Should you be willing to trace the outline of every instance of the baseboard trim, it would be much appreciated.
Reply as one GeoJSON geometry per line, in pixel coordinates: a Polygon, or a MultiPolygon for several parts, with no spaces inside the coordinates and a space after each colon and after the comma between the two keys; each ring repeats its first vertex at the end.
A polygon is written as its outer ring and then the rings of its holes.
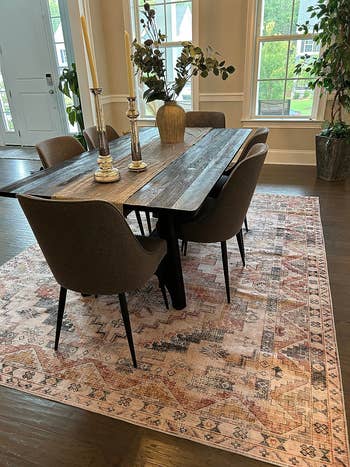
{"type": "Polygon", "coordinates": [[[297,150],[275,149],[270,149],[267,156],[265,163],[268,164],[296,165],[315,166],[316,164],[316,159],[315,150],[297,150]]]}

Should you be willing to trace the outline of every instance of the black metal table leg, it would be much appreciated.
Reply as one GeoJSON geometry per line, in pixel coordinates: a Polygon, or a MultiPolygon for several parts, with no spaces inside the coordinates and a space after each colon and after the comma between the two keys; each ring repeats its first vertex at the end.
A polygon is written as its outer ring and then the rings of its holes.
{"type": "Polygon", "coordinates": [[[181,261],[178,242],[175,231],[173,215],[164,213],[159,213],[159,220],[157,226],[159,236],[167,241],[167,253],[162,261],[158,270],[158,274],[161,276],[163,284],[165,284],[170,295],[173,307],[180,310],[186,307],[186,297],[182,271],[181,261]]]}

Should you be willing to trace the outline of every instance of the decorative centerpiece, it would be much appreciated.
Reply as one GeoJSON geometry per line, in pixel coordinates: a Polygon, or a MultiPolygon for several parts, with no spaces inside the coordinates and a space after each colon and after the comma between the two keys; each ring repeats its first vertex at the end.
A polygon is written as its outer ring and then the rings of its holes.
{"type": "Polygon", "coordinates": [[[157,27],[155,16],[155,10],[151,8],[149,3],[145,2],[141,22],[148,38],[141,44],[135,39],[133,43],[134,50],[132,57],[139,73],[140,80],[146,87],[143,97],[147,103],[157,100],[163,101],[164,105],[157,110],[156,122],[159,130],[161,141],[165,143],[178,143],[184,141],[185,125],[185,110],[175,102],[189,80],[194,76],[206,77],[211,73],[225,80],[235,71],[234,65],[225,66],[225,60],[219,60],[219,54],[210,47],[208,47],[205,54],[200,47],[196,46],[190,41],[182,42],[182,49],[175,66],[176,76],[174,82],[168,82],[164,56],[161,46],[166,42],[166,37],[157,27]]]}
{"type": "Polygon", "coordinates": [[[86,22],[85,17],[82,15],[81,20],[82,27],[86,50],[88,57],[92,79],[93,87],[90,89],[94,96],[94,100],[96,112],[96,123],[99,140],[99,155],[97,161],[99,168],[95,173],[94,177],[96,182],[103,183],[117,182],[120,178],[119,170],[113,166],[113,160],[110,154],[102,106],[101,101],[102,88],[98,84],[97,75],[93,58],[86,22]]]}

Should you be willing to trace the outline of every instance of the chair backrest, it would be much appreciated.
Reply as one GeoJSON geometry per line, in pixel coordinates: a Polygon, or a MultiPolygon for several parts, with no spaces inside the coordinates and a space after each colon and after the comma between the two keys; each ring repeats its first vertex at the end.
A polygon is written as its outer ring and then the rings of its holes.
{"type": "Polygon", "coordinates": [[[67,289],[90,294],[111,294],[134,290],[142,285],[154,272],[158,264],[154,266],[152,254],[145,250],[132,232],[123,216],[112,204],[102,201],[70,201],[50,200],[29,196],[19,195],[18,199],[50,268],[55,278],[59,284],[67,289]]]}
{"type": "Polygon", "coordinates": [[[204,127],[221,128],[225,128],[226,125],[225,120],[225,114],[221,112],[209,111],[190,111],[186,113],[186,127],[204,127]]]}
{"type": "MultiPolygon", "coordinates": [[[[88,150],[98,149],[99,147],[99,138],[96,126],[91,126],[91,127],[84,129],[83,133],[85,140],[87,144],[88,150]]],[[[119,138],[119,135],[113,127],[109,125],[106,125],[106,131],[107,141],[109,142],[115,139],[119,138]]]]}
{"type": "Polygon", "coordinates": [[[248,140],[244,146],[242,151],[236,163],[236,164],[240,162],[247,157],[252,147],[256,144],[262,143],[266,143],[269,133],[269,128],[267,128],[261,127],[263,128],[258,128],[254,133],[248,140]]]}
{"type": "Polygon", "coordinates": [[[84,152],[85,150],[81,143],[75,138],[71,136],[61,136],[42,141],[36,145],[36,148],[44,168],[49,168],[54,166],[62,162],[80,154],[84,152]]]}
{"type": "Polygon", "coordinates": [[[202,230],[207,232],[207,237],[201,241],[222,241],[230,239],[239,232],[242,226],[253,195],[255,190],[256,184],[268,150],[268,146],[262,143],[253,146],[245,159],[235,166],[228,178],[219,195],[213,202],[207,217],[202,220],[202,230]]]}

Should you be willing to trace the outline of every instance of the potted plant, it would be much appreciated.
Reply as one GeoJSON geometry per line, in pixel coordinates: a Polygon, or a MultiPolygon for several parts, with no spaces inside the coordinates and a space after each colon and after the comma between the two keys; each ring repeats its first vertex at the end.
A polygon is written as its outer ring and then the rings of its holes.
{"type": "Polygon", "coordinates": [[[350,175],[350,126],[344,122],[344,113],[350,111],[350,0],[318,0],[317,4],[309,7],[310,20],[297,28],[306,34],[312,31],[315,35],[314,40],[321,48],[321,56],[312,58],[306,54],[301,57],[301,62],[296,67],[295,71],[299,75],[304,71],[314,79],[308,83],[311,89],[318,87],[332,95],[332,103],[330,120],[320,134],[316,136],[317,173],[319,178],[331,181],[344,179],[350,175]]]}
{"type": "Polygon", "coordinates": [[[155,10],[151,8],[149,3],[145,2],[143,7],[141,23],[146,33],[147,38],[143,43],[139,43],[134,39],[133,44],[134,50],[132,56],[133,61],[139,73],[140,80],[146,87],[143,96],[147,103],[159,100],[165,102],[157,111],[156,120],[162,143],[175,143],[184,141],[185,123],[185,111],[175,101],[189,80],[194,76],[206,77],[211,73],[225,80],[236,70],[233,66],[225,66],[225,60],[219,60],[219,54],[210,47],[207,48],[206,54],[191,42],[182,42],[182,49],[175,66],[176,76],[174,82],[168,82],[165,64],[164,53],[161,48],[166,39],[165,35],[156,27],[155,10]]]}
{"type": "Polygon", "coordinates": [[[80,98],[79,86],[75,63],[72,63],[70,68],[63,68],[61,76],[59,78],[59,82],[58,89],[64,94],[65,98],[66,110],[70,124],[73,126],[77,124],[79,132],[73,136],[86,148],[86,143],[83,134],[84,126],[84,122],[80,98]]]}

